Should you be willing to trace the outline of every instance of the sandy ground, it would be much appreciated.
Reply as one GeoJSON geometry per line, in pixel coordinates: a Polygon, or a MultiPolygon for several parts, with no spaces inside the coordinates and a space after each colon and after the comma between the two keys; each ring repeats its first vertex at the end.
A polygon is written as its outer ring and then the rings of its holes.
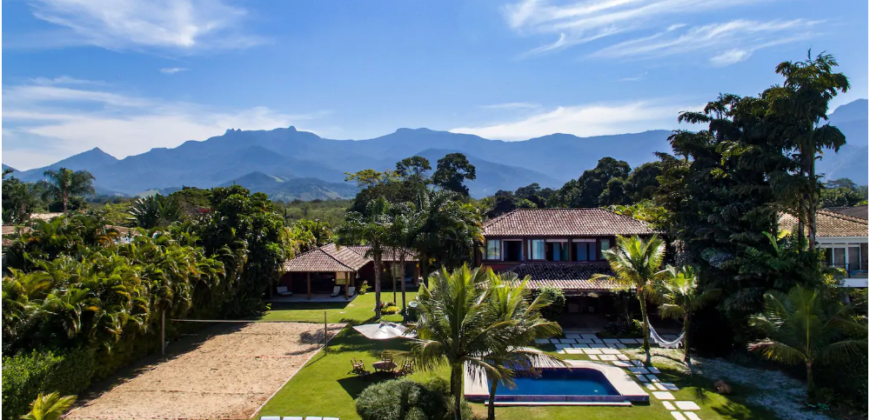
{"type": "MultiPolygon", "coordinates": [[[[193,339],[170,346],[167,358],[137,369],[130,377],[69,413],[65,418],[76,419],[247,419],[305,363],[323,345],[323,325],[304,323],[220,324],[201,332],[198,339],[193,339]]],[[[329,336],[336,334],[344,324],[329,324],[329,336]]]]}

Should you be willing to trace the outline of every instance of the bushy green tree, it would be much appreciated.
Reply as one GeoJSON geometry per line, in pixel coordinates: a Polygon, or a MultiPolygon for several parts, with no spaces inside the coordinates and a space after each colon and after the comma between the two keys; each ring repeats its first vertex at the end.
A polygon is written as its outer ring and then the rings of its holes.
{"type": "Polygon", "coordinates": [[[61,202],[62,206],[62,210],[65,214],[68,209],[68,203],[71,196],[92,195],[95,193],[93,186],[94,177],[90,172],[81,170],[75,171],[62,167],[55,170],[47,170],[43,173],[47,180],[39,182],[43,190],[45,195],[61,202]]]}
{"type": "Polygon", "coordinates": [[[438,160],[437,167],[432,177],[433,184],[443,189],[455,192],[467,197],[469,194],[469,188],[463,183],[467,180],[476,180],[476,170],[474,166],[470,164],[465,155],[461,153],[451,153],[438,160]]]}

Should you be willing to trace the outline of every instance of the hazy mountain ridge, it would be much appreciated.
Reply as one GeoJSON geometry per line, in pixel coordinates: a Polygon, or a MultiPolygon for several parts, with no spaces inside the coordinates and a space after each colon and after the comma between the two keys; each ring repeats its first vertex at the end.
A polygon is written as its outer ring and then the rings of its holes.
{"type": "MultiPolygon", "coordinates": [[[[557,187],[595,165],[600,158],[607,156],[626,161],[633,167],[656,159],[654,152],[671,150],[666,138],[672,132],[665,130],[581,138],[567,134],[554,134],[522,141],[489,140],[478,136],[425,129],[401,128],[387,135],[368,140],[335,140],[322,138],[313,133],[300,131],[292,127],[270,130],[246,131],[232,129],[203,141],[188,141],[175,148],[156,148],[144,153],[119,160],[97,148],[68,158],[46,167],[15,173],[19,178],[29,181],[42,179],[44,170],[64,166],[75,170],[86,169],[94,173],[96,190],[135,194],[146,190],[178,188],[182,185],[204,187],[232,184],[233,180],[247,182],[256,191],[260,188],[289,196],[349,194],[349,190],[338,187],[336,183],[343,185],[344,173],[370,168],[378,170],[394,169],[396,161],[415,155],[427,157],[435,168],[438,159],[451,152],[463,152],[477,168],[477,180],[468,184],[473,196],[489,195],[500,189],[511,190],[536,182],[545,187],[557,187]],[[284,181],[281,186],[272,185],[256,173],[284,181]],[[300,184],[299,188],[288,187],[295,182],[300,184]]],[[[848,177],[861,184],[867,184],[868,102],[862,99],[842,106],[830,114],[830,123],[839,127],[847,137],[848,144],[837,154],[829,153],[819,162],[818,171],[830,178],[848,177]]]]}

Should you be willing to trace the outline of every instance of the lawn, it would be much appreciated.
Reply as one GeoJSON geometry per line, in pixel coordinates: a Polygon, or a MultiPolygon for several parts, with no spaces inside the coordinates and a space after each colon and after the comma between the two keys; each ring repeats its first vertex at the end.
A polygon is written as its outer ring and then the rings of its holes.
{"type": "MultiPolygon", "coordinates": [[[[322,323],[325,310],[327,314],[327,323],[349,322],[362,323],[370,320],[374,317],[375,293],[371,291],[364,295],[360,295],[348,303],[296,303],[292,304],[276,303],[271,304],[271,310],[260,319],[271,321],[289,321],[322,323]]],[[[382,292],[382,301],[393,301],[393,291],[382,292]]],[[[382,318],[389,321],[402,321],[402,315],[387,315],[382,318]]],[[[416,297],[416,289],[405,292],[408,303],[416,297]]],[[[396,292],[396,298],[401,306],[401,292],[396,292]]]]}
{"type": "MultiPolygon", "coordinates": [[[[351,358],[362,359],[369,368],[383,350],[406,350],[410,342],[404,340],[370,341],[349,328],[346,328],[331,341],[328,353],[320,351],[265,406],[257,415],[304,416],[323,416],[338,417],[344,420],[358,419],[354,406],[355,400],[362,390],[376,382],[391,379],[386,376],[373,375],[367,379],[360,379],[351,374],[351,358]]],[[[675,383],[681,389],[673,393],[677,400],[694,400],[702,409],[696,413],[704,420],[716,420],[777,419],[769,411],[742,403],[742,396],[748,395],[754,390],[735,386],[733,395],[725,396],[712,392],[710,380],[699,376],[693,377],[663,363],[653,362],[663,371],[659,376],[662,381],[675,383]]],[[[556,420],[569,419],[670,420],[674,419],[659,401],[652,397],[650,404],[627,407],[569,407],[501,407],[496,410],[497,419],[531,420],[536,419],[556,420]]],[[[325,307],[312,305],[296,309],[284,309],[273,311],[266,315],[266,319],[310,321],[322,322],[323,310],[327,311],[327,321],[361,323],[371,320],[374,295],[370,293],[359,297],[350,304],[340,307],[325,307]]],[[[447,378],[447,369],[432,373],[416,373],[408,377],[414,380],[424,380],[435,375],[447,378]]],[[[486,418],[486,405],[476,403],[471,405],[478,418],[486,418]]],[[[587,359],[585,355],[562,355],[566,358],[587,359]]],[[[552,351],[552,346],[545,346],[543,350],[552,351]]]]}

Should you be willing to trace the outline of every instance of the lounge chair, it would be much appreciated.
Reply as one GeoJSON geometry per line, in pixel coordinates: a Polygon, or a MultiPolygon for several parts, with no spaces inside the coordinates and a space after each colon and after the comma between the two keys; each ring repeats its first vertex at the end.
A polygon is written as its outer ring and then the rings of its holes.
{"type": "Polygon", "coordinates": [[[330,297],[338,297],[341,291],[341,286],[334,286],[334,288],[332,294],[331,293],[330,297]]]}
{"type": "Polygon", "coordinates": [[[351,360],[352,366],[352,370],[348,373],[353,373],[360,377],[366,377],[371,373],[365,369],[365,365],[363,361],[352,358],[351,360]]]}
{"type": "Polygon", "coordinates": [[[281,296],[292,296],[293,292],[288,290],[288,286],[278,286],[276,290],[277,290],[277,293],[281,296]]]}
{"type": "Polygon", "coordinates": [[[413,364],[411,360],[404,360],[403,364],[399,370],[397,371],[397,375],[402,376],[414,373],[413,364]]]}
{"type": "Polygon", "coordinates": [[[355,292],[355,287],[349,287],[348,290],[348,297],[354,296],[355,292]]]}

